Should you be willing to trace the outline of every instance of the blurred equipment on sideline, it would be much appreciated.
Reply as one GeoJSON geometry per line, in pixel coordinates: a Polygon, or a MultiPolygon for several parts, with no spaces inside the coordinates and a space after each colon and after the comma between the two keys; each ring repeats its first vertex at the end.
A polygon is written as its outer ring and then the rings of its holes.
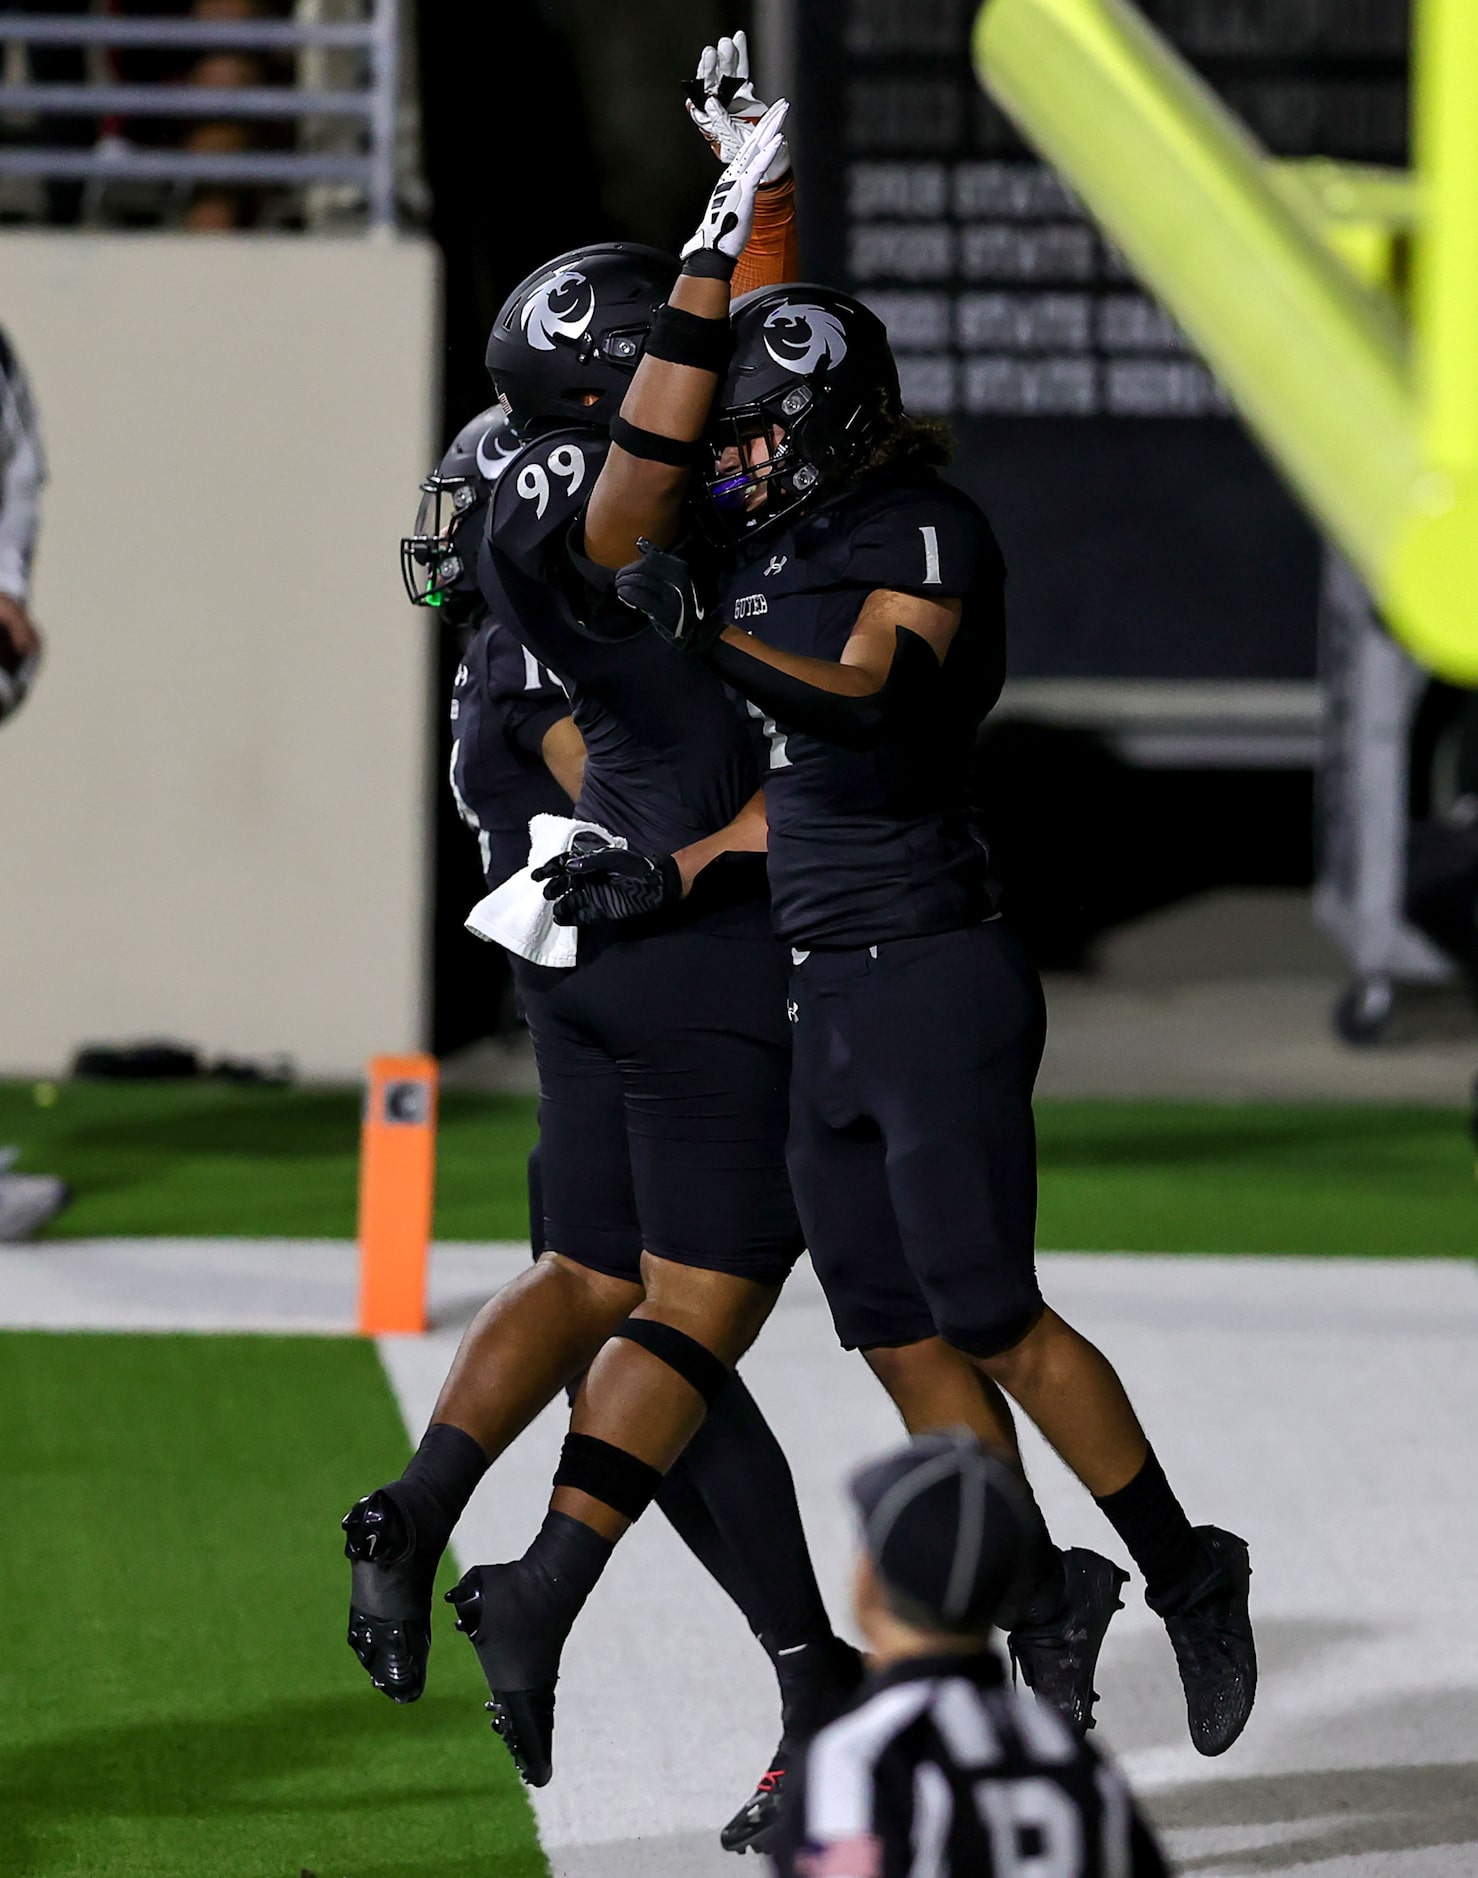
{"type": "Polygon", "coordinates": [[[1407,916],[1412,731],[1427,681],[1420,669],[1384,630],[1357,575],[1332,552],[1327,563],[1321,624],[1321,660],[1324,698],[1323,753],[1318,799],[1319,863],[1314,905],[1317,922],[1345,953],[1356,975],[1332,1013],[1336,1031],[1346,1043],[1360,1045],[1379,1043],[1392,1016],[1399,984],[1441,985],[1455,977],[1452,962],[1407,916]]]}
{"type": "Polygon", "coordinates": [[[206,1078],[237,1083],[289,1087],[296,1079],[296,1068],[291,1056],[279,1055],[256,1059],[229,1057],[210,1058],[191,1046],[164,1039],[151,1039],[122,1044],[88,1043],[79,1047],[68,1073],[75,1079],[101,1081],[134,1081],[206,1078]]]}
{"type": "Polygon", "coordinates": [[[29,1239],[68,1205],[72,1195],[66,1184],[55,1176],[19,1173],[12,1170],[19,1151],[12,1147],[0,1147],[0,1243],[29,1239]]]}
{"type": "Polygon", "coordinates": [[[358,1325],[361,1334],[420,1333],[426,1329],[427,1264],[433,1218],[438,1082],[436,1059],[426,1055],[378,1056],[369,1063],[362,1130],[359,1196],[359,1239],[361,1266],[358,1325]]]}

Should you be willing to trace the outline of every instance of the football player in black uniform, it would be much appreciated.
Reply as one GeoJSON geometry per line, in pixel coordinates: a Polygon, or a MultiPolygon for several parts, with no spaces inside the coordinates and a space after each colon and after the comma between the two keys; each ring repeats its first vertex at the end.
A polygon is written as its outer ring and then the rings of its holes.
{"type": "Polygon", "coordinates": [[[565,815],[578,792],[584,761],[583,743],[571,720],[569,701],[559,683],[488,613],[476,584],[476,563],[493,485],[518,448],[501,404],[479,413],[460,430],[435,471],[424,480],[414,533],[401,540],[401,566],[407,593],[414,605],[437,609],[440,622],[457,635],[462,650],[450,704],[452,743],[450,782],[459,815],[475,835],[486,884],[491,891],[528,863],[530,819],[538,813],[565,815]]]}
{"type": "MultiPolygon", "coordinates": [[[[654,252],[616,243],[559,258],[516,289],[494,327],[488,361],[521,440],[490,505],[481,585],[489,611],[530,660],[556,672],[587,753],[576,812],[647,846],[675,847],[695,889],[680,911],[642,932],[585,940],[574,972],[515,965],[541,1069],[546,1258],[489,1305],[467,1336],[420,1449],[401,1481],[360,1503],[348,1520],[358,1650],[378,1683],[411,1700],[424,1682],[430,1580],[451,1528],[488,1463],[635,1307],[649,1308],[668,1264],[719,1290],[737,1290],[751,1315],[764,1310],[800,1245],[783,1160],[789,1046],[783,1016],[783,963],[769,925],[762,860],[723,856],[743,843],[758,770],[744,718],[714,679],[644,633],[657,658],[620,662],[579,616],[580,582],[566,571],[566,536],[606,448],[605,432],[678,264],[654,252]],[[672,695],[649,707],[664,678],[672,695]]],[[[743,1386],[678,1326],[636,1315],[619,1334],[654,1340],[695,1375],[716,1406],[702,1441],[675,1478],[650,1482],[687,1541],[746,1612],[781,1679],[785,1736],[807,1731],[850,1691],[857,1659],[834,1638],[813,1579],[785,1462],[743,1386]]],[[[610,1544],[556,1510],[531,1551],[531,1598],[551,1601],[559,1621],[553,1647],[517,1611],[506,1626],[484,1618],[485,1592],[507,1568],[474,1568],[452,1594],[494,1690],[495,1720],[533,1784],[548,1780],[558,1645],[610,1544]]],[[[736,1848],[766,1823],[775,1782],[770,1776],[723,1835],[736,1848]]],[[[570,1437],[560,1476],[611,1478],[598,1445],[570,1437]]],[[[412,538],[411,559],[433,560],[444,529],[435,517],[412,538]]],[[[635,1495],[649,1484],[632,1468],[616,1490],[635,1495]]]]}
{"type": "MultiPolygon", "coordinates": [[[[734,349],[709,433],[715,453],[708,514],[729,548],[717,586],[704,594],[683,559],[650,546],[616,578],[621,596],[761,713],[770,745],[765,784],[776,927],[793,948],[789,1006],[795,1037],[789,1162],[808,1244],[844,1344],[862,1348],[916,1429],[906,1351],[937,1333],[1030,1416],[1099,1502],[1139,1566],[1176,1649],[1195,1746],[1220,1754],[1244,1727],[1256,1689],[1245,1542],[1214,1527],[1191,1528],[1108,1361],[1043,1302],[1034,1270],[1036,1179],[1031,1095],[1046,1030],[1037,976],[995,915],[984,850],[972,827],[968,783],[975,733],[1004,680],[1003,561],[983,514],[935,473],[945,454],[938,432],[905,416],[884,327],[861,303],[820,286],[753,292],[733,313],[734,349]],[[902,1274],[917,1286],[904,1310],[893,1301],[902,1274]]],[[[1081,1729],[1091,1722],[1093,1666],[1124,1575],[1096,1553],[1058,1553],[1010,1637],[1021,1674],[1081,1729]]],[[[633,387],[672,437],[696,436],[705,382],[655,358],[633,387]]],[[[628,473],[618,489],[623,527],[670,541],[672,509],[628,473]]],[[[582,856],[565,870],[566,916],[578,921],[588,888],[630,878],[631,857],[582,856]]],[[[1005,1405],[994,1437],[1015,1446],[1005,1405]]]]}

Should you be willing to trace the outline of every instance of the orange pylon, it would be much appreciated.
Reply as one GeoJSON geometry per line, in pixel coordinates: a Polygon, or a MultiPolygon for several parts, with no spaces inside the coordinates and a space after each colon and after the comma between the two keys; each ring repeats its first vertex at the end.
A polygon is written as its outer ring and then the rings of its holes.
{"type": "Polygon", "coordinates": [[[436,1060],[428,1055],[380,1056],[369,1063],[362,1130],[359,1196],[360,1292],[358,1328],[361,1334],[420,1333],[426,1329],[427,1269],[433,1214],[438,1077],[436,1060]]]}

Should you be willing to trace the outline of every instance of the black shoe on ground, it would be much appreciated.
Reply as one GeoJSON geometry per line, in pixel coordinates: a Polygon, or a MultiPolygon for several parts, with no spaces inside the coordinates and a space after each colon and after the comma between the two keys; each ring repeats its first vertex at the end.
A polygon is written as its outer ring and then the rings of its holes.
{"type": "Polygon", "coordinates": [[[540,1575],[521,1561],[473,1567],[445,1596],[457,1611],[457,1628],[470,1638],[492,1697],[486,1705],[494,1730],[506,1745],[522,1778],[531,1787],[543,1787],[551,1778],[555,1689],[566,1628],[562,1620],[551,1621],[540,1575]]]}
{"type": "Polygon", "coordinates": [[[359,1501],[340,1522],[345,1535],[344,1551],[352,1566],[348,1642],[376,1687],[400,1704],[416,1701],[424,1691],[431,1642],[430,1617],[433,1586],[439,1556],[427,1558],[418,1553],[412,1521],[386,1490],[382,1489],[359,1501]]]}
{"type": "Polygon", "coordinates": [[[769,1834],[777,1822],[789,1761],[789,1749],[783,1740],[768,1769],[762,1776],[754,1792],[720,1832],[721,1849],[742,1854],[752,1849],[758,1853],[765,1852],[769,1834]]]}
{"type": "Polygon", "coordinates": [[[1061,1553],[1065,1588],[1060,1606],[1046,1621],[1022,1621],[1009,1632],[1007,1641],[1014,1672],[1041,1698],[1052,1705],[1079,1738],[1093,1727],[1093,1709],[1098,1695],[1093,1686],[1095,1667],[1110,1620],[1122,1606],[1121,1591],[1129,1574],[1092,1550],[1074,1547],[1061,1553]]]}
{"type": "Polygon", "coordinates": [[[1225,1752],[1240,1735],[1252,1711],[1257,1687],[1256,1650],[1249,1614],[1250,1564],[1245,1540],[1209,1525],[1195,1529],[1200,1551],[1197,1567],[1182,1586],[1156,1600],[1146,1599],[1164,1622],[1174,1648],[1186,1700],[1188,1725],[1193,1744],[1202,1755],[1215,1756],[1225,1752]]]}
{"type": "Polygon", "coordinates": [[[793,1750],[837,1717],[851,1704],[863,1678],[863,1664],[856,1649],[832,1636],[820,1642],[793,1647],[776,1653],[776,1667],[782,1695],[783,1738],[753,1793],[720,1832],[720,1845],[728,1852],[765,1851],[767,1835],[778,1817],[784,1781],[793,1750]]]}

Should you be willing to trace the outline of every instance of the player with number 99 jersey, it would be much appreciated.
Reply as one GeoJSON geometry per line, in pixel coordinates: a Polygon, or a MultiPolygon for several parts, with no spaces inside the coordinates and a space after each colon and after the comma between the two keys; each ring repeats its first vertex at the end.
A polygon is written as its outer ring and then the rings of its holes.
{"type": "MultiPolygon", "coordinates": [[[[479,575],[486,603],[494,616],[511,620],[520,642],[565,685],[588,754],[577,814],[642,849],[671,853],[700,840],[732,820],[759,785],[757,753],[742,709],[712,675],[642,629],[641,620],[617,602],[598,572],[585,565],[570,543],[609,445],[606,437],[573,428],[538,438],[515,457],[494,494],[479,575]]],[[[751,856],[704,872],[683,911],[683,924],[703,918],[716,891],[727,882],[726,902],[749,907],[748,927],[756,933],[770,932],[762,859],[751,856]]]]}

